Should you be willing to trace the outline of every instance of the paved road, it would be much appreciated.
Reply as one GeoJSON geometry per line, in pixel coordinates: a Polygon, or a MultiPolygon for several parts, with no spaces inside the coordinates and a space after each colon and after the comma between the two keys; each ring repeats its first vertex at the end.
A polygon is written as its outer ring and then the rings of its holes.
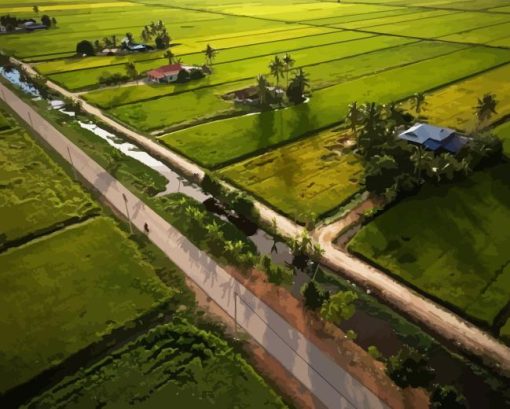
{"type": "MultiPolygon", "coordinates": [[[[431,300],[424,297],[380,271],[345,252],[339,250],[333,246],[329,237],[334,226],[330,228],[326,227],[320,231],[316,241],[326,250],[322,261],[335,271],[341,271],[355,281],[375,290],[394,306],[410,315],[439,336],[452,341],[459,349],[482,358],[490,365],[498,368],[503,372],[510,375],[510,349],[493,337],[452,312],[440,306],[431,300]]],[[[129,139],[143,148],[153,155],[184,173],[188,175],[195,175],[200,181],[204,174],[200,167],[148,138],[127,128],[104,115],[102,111],[87,103],[83,99],[79,98],[85,111],[95,116],[129,139]]],[[[282,235],[289,237],[296,237],[302,232],[303,228],[256,200],[255,205],[259,212],[262,220],[270,224],[274,219],[282,235]]],[[[76,99],[76,95],[49,81],[48,86],[65,96],[76,99]]],[[[37,75],[30,65],[13,59],[15,63],[22,66],[30,74],[37,75]]]]}
{"type": "Polygon", "coordinates": [[[142,202],[82,151],[74,145],[28,105],[0,83],[0,96],[51,146],[76,169],[78,173],[98,190],[111,205],[124,215],[129,217],[136,228],[143,231],[144,222],[150,226],[149,238],[154,243],[223,309],[232,317],[237,319],[238,324],[300,381],[329,408],[363,409],[367,408],[374,409],[387,407],[380,399],[334,362],[301,334],[224,270],[213,260],[197,248],[173,227],[142,202]]]}

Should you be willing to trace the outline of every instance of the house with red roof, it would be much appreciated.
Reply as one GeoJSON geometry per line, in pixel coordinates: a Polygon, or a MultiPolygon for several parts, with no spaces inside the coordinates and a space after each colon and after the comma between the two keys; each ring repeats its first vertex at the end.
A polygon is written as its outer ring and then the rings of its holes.
{"type": "Polygon", "coordinates": [[[151,82],[162,83],[167,83],[176,81],[180,72],[186,68],[180,63],[174,64],[166,65],[156,69],[147,72],[147,77],[151,82]]]}

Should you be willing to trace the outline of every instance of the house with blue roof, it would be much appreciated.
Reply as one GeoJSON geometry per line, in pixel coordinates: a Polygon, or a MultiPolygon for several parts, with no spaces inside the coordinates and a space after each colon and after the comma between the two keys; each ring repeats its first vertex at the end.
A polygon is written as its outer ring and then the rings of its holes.
{"type": "Polygon", "coordinates": [[[423,147],[431,151],[436,152],[446,151],[455,154],[459,152],[464,147],[468,141],[467,137],[450,128],[439,127],[427,124],[418,123],[398,135],[398,138],[423,147]]]}

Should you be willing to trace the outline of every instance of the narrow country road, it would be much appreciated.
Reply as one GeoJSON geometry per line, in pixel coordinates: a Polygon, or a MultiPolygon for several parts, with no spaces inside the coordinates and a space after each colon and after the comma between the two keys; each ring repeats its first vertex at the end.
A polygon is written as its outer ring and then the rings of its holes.
{"type": "Polygon", "coordinates": [[[15,112],[26,122],[86,180],[119,212],[129,218],[135,227],[142,231],[146,222],[150,229],[149,238],[192,280],[270,354],[274,357],[324,404],[327,408],[366,409],[387,408],[386,404],[332,360],[264,303],[231,276],[206,254],[198,249],[184,236],[130,192],[119,182],[58,131],[32,108],[2,84],[0,84],[0,95],[15,112]]]}
{"type": "MultiPolygon", "coordinates": [[[[326,226],[319,230],[313,238],[325,251],[321,261],[335,271],[340,271],[354,281],[373,290],[388,302],[425,326],[436,335],[451,342],[459,349],[470,355],[475,355],[486,363],[510,377],[510,348],[486,332],[465,320],[458,315],[423,296],[379,270],[351,255],[336,248],[331,241],[334,237],[334,231],[341,223],[332,227],[326,226]]],[[[80,101],[84,110],[143,148],[149,153],[188,176],[193,176],[200,181],[205,172],[199,166],[145,136],[131,130],[108,117],[99,109],[89,104],[81,98],[48,80],[47,84],[50,88],[67,97],[80,101]]],[[[275,220],[280,234],[293,238],[299,236],[304,228],[255,199],[255,204],[262,220],[269,224],[275,220]]],[[[31,75],[38,75],[30,65],[11,58],[14,63],[21,66],[31,75]]]]}

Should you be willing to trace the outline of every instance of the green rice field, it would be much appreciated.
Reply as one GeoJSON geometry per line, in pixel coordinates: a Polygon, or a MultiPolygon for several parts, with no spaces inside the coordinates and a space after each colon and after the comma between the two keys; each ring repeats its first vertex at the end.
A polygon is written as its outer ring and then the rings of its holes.
{"type": "Polygon", "coordinates": [[[506,249],[510,240],[510,189],[508,184],[509,164],[503,164],[482,172],[478,172],[466,180],[453,185],[426,186],[417,195],[405,199],[385,212],[360,230],[348,245],[350,251],[381,267],[410,284],[477,321],[491,327],[496,317],[506,306],[510,299],[510,258],[506,249]]]}
{"type": "Polygon", "coordinates": [[[7,315],[0,325],[2,334],[1,347],[3,352],[1,361],[9,367],[8,375],[2,371],[0,390],[4,392],[12,387],[27,381],[45,369],[59,363],[70,355],[99,340],[114,329],[123,325],[169,299],[171,292],[160,282],[151,266],[143,261],[136,248],[110,219],[99,217],[52,234],[0,254],[1,308],[7,315]]]}
{"type": "MultiPolygon", "coordinates": [[[[28,35],[21,33],[3,36],[0,48],[34,64],[35,70],[103,110],[106,115],[179,153],[300,223],[332,212],[363,190],[360,164],[350,149],[349,133],[335,128],[343,123],[350,102],[400,102],[410,110],[409,98],[418,91],[427,94],[423,120],[468,132],[479,127],[473,112],[478,97],[490,91],[498,98],[497,112],[482,128],[504,123],[493,131],[502,138],[508,155],[510,103],[507,96],[510,61],[510,9],[506,0],[350,0],[346,2],[303,0],[261,0],[256,3],[206,0],[180,0],[175,3],[136,0],[87,3],[50,1],[41,6],[58,18],[58,27],[28,35]],[[204,64],[203,50],[209,44],[218,50],[210,76],[183,84],[151,84],[143,78],[145,72],[169,63],[161,51],[115,57],[101,56],[80,58],[73,55],[76,42],[85,39],[93,41],[112,34],[119,39],[131,31],[138,42],[143,25],[163,19],[172,38],[171,51],[186,64],[204,64]],[[276,56],[289,52],[296,63],[277,81],[284,87],[297,68],[303,68],[309,79],[309,99],[303,103],[265,111],[221,98],[226,94],[255,84],[258,74],[264,74],[274,84],[277,80],[270,74],[269,63],[276,56]],[[103,74],[125,73],[127,62],[133,62],[142,78],[121,86],[100,87],[97,78],[103,74]]],[[[504,248],[509,191],[503,182],[507,164],[473,175],[469,180],[452,187],[427,187],[418,196],[405,199],[367,225],[351,242],[352,250],[472,319],[496,330],[504,324],[496,319],[509,300],[504,288],[509,285],[504,248]],[[417,223],[396,224],[400,210],[410,218],[419,208],[417,223]],[[420,235],[420,228],[428,227],[434,221],[429,233],[420,235]]],[[[29,3],[0,0],[0,8],[17,16],[29,17],[32,7],[29,3]]]]}
{"type": "Polygon", "coordinates": [[[97,213],[98,209],[89,196],[81,189],[60,169],[53,162],[25,131],[17,127],[0,133],[0,201],[0,217],[2,221],[0,229],[0,248],[11,242],[22,240],[27,237],[33,237],[55,229],[63,225],[75,222],[97,213]]]}
{"type": "Polygon", "coordinates": [[[156,327],[146,334],[76,375],[68,377],[52,389],[23,407],[27,409],[46,408],[50,407],[55,409],[88,407],[93,402],[99,400],[109,407],[152,408],[166,406],[170,401],[172,406],[183,408],[201,408],[220,409],[238,407],[253,409],[263,408],[282,409],[287,407],[278,396],[240,355],[234,352],[228,344],[213,334],[202,330],[183,320],[173,322],[156,327]]]}

